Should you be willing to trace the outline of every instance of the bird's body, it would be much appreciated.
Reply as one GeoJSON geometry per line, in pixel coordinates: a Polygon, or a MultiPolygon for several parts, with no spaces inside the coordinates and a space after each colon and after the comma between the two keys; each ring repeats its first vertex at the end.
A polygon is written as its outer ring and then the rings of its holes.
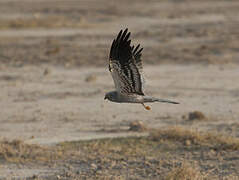
{"type": "Polygon", "coordinates": [[[110,50],[109,61],[109,70],[113,78],[116,90],[106,93],[105,98],[113,102],[122,103],[140,103],[149,111],[150,107],[144,105],[144,103],[153,102],[162,102],[167,103],[178,104],[180,103],[168,100],[160,99],[148,96],[145,95],[143,91],[144,78],[143,78],[141,54],[143,48],[140,48],[140,44],[135,47],[131,45],[131,39],[129,41],[130,33],[127,28],[124,32],[121,30],[116,38],[113,42],[110,50]]]}
{"type": "Polygon", "coordinates": [[[178,104],[178,103],[173,101],[167,100],[156,98],[150,96],[142,95],[134,94],[136,93],[126,94],[119,93],[116,91],[110,91],[112,92],[108,92],[107,95],[106,99],[108,99],[112,101],[112,102],[121,103],[144,103],[161,102],[170,103],[174,104],[178,104]]]}
{"type": "Polygon", "coordinates": [[[143,97],[145,96],[134,94],[135,93],[127,94],[120,93],[116,91],[112,91],[108,93],[107,92],[108,96],[106,96],[106,98],[114,102],[119,103],[143,103],[143,97]]]}

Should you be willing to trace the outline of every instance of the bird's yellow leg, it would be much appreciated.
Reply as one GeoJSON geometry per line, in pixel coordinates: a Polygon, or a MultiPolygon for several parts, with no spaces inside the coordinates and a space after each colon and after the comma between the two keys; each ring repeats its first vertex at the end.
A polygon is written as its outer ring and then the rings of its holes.
{"type": "Polygon", "coordinates": [[[142,103],[143,107],[147,110],[151,110],[152,109],[148,106],[144,105],[144,103],[142,103]]]}

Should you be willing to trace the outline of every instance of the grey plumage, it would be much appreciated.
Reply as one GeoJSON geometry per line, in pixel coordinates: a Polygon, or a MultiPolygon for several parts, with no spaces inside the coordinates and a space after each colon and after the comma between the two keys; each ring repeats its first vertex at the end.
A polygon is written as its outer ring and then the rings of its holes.
{"type": "Polygon", "coordinates": [[[143,76],[142,59],[141,61],[142,52],[143,48],[141,48],[139,43],[136,47],[132,46],[131,47],[130,33],[127,28],[123,31],[121,30],[118,35],[113,41],[111,46],[109,58],[109,70],[111,73],[115,85],[116,91],[106,93],[105,98],[111,101],[121,103],[141,103],[146,109],[150,109],[149,107],[145,107],[143,103],[150,102],[162,102],[166,103],[179,104],[178,102],[151,97],[144,94],[143,89],[144,80],[143,76]]]}

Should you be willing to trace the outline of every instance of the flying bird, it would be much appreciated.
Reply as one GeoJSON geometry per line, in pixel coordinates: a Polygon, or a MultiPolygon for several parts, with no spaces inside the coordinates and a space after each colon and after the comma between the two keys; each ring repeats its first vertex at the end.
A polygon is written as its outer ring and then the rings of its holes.
{"type": "Polygon", "coordinates": [[[107,99],[113,102],[122,103],[139,103],[143,105],[145,109],[150,110],[151,108],[143,103],[161,102],[164,103],[180,104],[176,102],[164,99],[161,99],[145,95],[143,91],[143,86],[144,82],[143,73],[142,62],[141,57],[143,48],[141,48],[139,43],[136,47],[131,46],[130,33],[127,28],[124,31],[122,30],[119,32],[117,37],[113,40],[110,51],[109,56],[109,70],[111,74],[114,81],[115,89],[117,90],[106,93],[104,99],[107,99]]]}

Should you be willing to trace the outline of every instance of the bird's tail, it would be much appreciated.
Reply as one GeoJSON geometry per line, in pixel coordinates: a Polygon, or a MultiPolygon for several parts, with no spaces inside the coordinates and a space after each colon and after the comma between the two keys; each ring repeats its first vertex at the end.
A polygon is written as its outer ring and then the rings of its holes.
{"type": "Polygon", "coordinates": [[[161,99],[155,98],[155,102],[169,103],[174,104],[181,104],[179,102],[171,101],[172,100],[161,99]]]}
{"type": "Polygon", "coordinates": [[[179,104],[181,103],[177,102],[165,99],[161,99],[152,97],[144,97],[144,101],[147,102],[155,102],[168,103],[175,104],[179,104]]]}

